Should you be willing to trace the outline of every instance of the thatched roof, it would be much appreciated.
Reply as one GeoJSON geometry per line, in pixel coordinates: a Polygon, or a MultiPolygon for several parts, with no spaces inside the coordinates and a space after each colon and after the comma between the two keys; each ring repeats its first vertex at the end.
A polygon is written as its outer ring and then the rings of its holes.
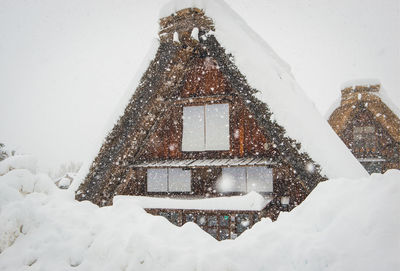
{"type": "MultiPolygon", "coordinates": [[[[77,192],[77,199],[82,200],[88,199],[100,205],[109,204],[116,192],[117,186],[121,184],[126,176],[126,169],[137,161],[143,147],[156,127],[159,118],[167,112],[171,105],[170,101],[179,96],[179,91],[183,85],[185,76],[199,57],[210,57],[216,61],[219,68],[236,95],[246,102],[247,108],[255,118],[263,133],[272,140],[280,154],[279,163],[289,164],[294,169],[295,179],[301,183],[307,191],[311,191],[319,181],[324,180],[326,176],[321,173],[319,162],[329,165],[325,160],[338,164],[337,159],[329,155],[343,148],[346,163],[336,166],[337,170],[349,175],[361,175],[365,172],[351,154],[345,156],[348,151],[329,127],[322,117],[304,115],[311,121],[318,117],[323,127],[319,128],[318,121],[314,126],[317,131],[325,131],[321,134],[334,139],[327,142],[332,143],[314,147],[314,154],[318,159],[313,159],[301,146],[301,142],[290,137],[284,127],[278,124],[270,110],[267,102],[256,97],[255,93],[260,93],[249,85],[246,78],[239,70],[232,55],[226,52],[214,35],[214,25],[212,20],[204,15],[204,11],[194,8],[187,8],[160,20],[160,44],[156,54],[142,78],[123,115],[116,124],[106,139],[91,167],[84,181],[77,192]],[[309,165],[313,165],[313,170],[309,170],[309,165]],[[317,161],[323,156],[323,160],[317,161]]],[[[299,98],[300,93],[293,92],[294,97],[290,98],[292,90],[288,92],[284,89],[294,85],[290,80],[282,88],[276,90],[276,96],[285,94],[296,103],[302,102],[305,98],[299,98]]],[[[272,64],[273,76],[278,76],[278,82],[284,82],[285,78],[292,75],[285,73],[286,67],[279,66],[279,61],[272,64]],[[277,74],[273,66],[278,64],[280,73],[277,74]]],[[[304,130],[309,143],[314,140],[312,131],[304,130]]],[[[312,109],[308,113],[316,111],[308,101],[306,105],[312,109]]],[[[301,112],[293,111],[291,115],[297,115],[301,112]]],[[[303,127],[309,125],[306,119],[303,127]]],[[[268,56],[274,55],[268,52],[268,56]]],[[[335,168],[334,164],[329,168],[335,168]]]]}
{"type": "Polygon", "coordinates": [[[358,109],[362,107],[371,112],[374,117],[374,119],[382,125],[396,142],[400,142],[400,119],[382,100],[379,94],[380,88],[380,84],[376,84],[374,85],[363,85],[351,87],[348,87],[342,90],[342,97],[340,106],[331,114],[328,121],[337,134],[340,135],[349,123],[358,109]]]}

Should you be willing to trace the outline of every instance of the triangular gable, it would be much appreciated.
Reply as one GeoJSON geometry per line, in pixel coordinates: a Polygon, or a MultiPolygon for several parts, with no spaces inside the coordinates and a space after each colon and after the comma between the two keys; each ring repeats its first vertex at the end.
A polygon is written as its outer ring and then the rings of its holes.
{"type": "MultiPolygon", "coordinates": [[[[320,115],[312,104],[304,95],[295,82],[287,68],[262,40],[246,26],[226,4],[220,1],[206,1],[210,14],[223,15],[215,19],[222,24],[218,24],[214,32],[205,32],[200,29],[201,44],[217,62],[225,76],[246,103],[247,108],[256,119],[257,123],[280,150],[283,160],[294,166],[297,175],[310,183],[306,186],[312,189],[316,185],[315,180],[320,177],[309,178],[314,174],[320,175],[318,171],[310,172],[307,168],[307,164],[314,161],[321,166],[322,174],[331,177],[347,176],[351,177],[362,176],[366,173],[320,115]],[[233,45],[235,58],[225,52],[224,44],[220,45],[217,38],[230,44],[228,36],[236,36],[238,44],[246,45],[246,51],[257,52],[257,54],[247,58],[242,56],[244,52],[233,45]],[[248,85],[259,87],[257,97],[252,95],[258,91],[248,85]],[[234,35],[228,28],[227,24],[236,30],[234,35]],[[245,68],[249,62],[251,70],[245,68]],[[243,67],[246,77],[241,72],[243,67]]],[[[167,106],[152,106],[174,96],[180,84],[184,83],[183,79],[187,74],[184,67],[193,61],[193,53],[203,53],[191,51],[190,46],[182,49],[182,45],[171,42],[161,42],[157,54],[142,79],[124,114],[118,122],[102,147],[90,170],[85,182],[78,191],[78,195],[85,195],[87,199],[103,198],[105,193],[112,196],[122,173],[122,168],[128,164],[133,162],[140,148],[140,143],[148,137],[150,129],[155,129],[156,116],[167,112],[167,106]]]]}

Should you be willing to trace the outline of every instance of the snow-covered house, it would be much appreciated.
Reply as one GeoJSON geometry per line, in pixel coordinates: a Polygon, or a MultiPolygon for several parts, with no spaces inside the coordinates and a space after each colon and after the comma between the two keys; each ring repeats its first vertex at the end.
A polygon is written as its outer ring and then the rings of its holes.
{"type": "Polygon", "coordinates": [[[275,219],[281,211],[289,211],[302,202],[318,183],[327,179],[340,176],[353,177],[364,176],[366,172],[321,116],[296,83],[287,66],[245,22],[222,1],[199,1],[200,8],[186,8],[176,11],[178,7],[166,8],[166,16],[160,20],[159,47],[123,113],[106,139],[76,194],[77,200],[89,200],[101,206],[112,204],[114,196],[125,195],[151,213],[165,216],[179,226],[189,221],[194,222],[219,240],[235,237],[263,217],[275,219]]]}
{"type": "Polygon", "coordinates": [[[398,110],[396,106],[392,104],[380,90],[381,86],[379,82],[372,82],[368,81],[364,82],[348,82],[341,91],[342,95],[340,104],[332,113],[329,117],[329,123],[343,141],[369,173],[383,173],[389,169],[400,169],[400,122],[398,110]]]}

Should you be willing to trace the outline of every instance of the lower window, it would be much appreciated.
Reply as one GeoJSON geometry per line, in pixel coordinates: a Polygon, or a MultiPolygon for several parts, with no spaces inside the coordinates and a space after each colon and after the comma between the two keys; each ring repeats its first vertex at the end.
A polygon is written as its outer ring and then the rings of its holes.
{"type": "Polygon", "coordinates": [[[272,168],[264,167],[228,167],[222,169],[222,174],[217,183],[217,191],[222,193],[237,192],[248,192],[252,191],[261,192],[273,192],[273,173],[272,168]]]}
{"type": "Polygon", "coordinates": [[[160,168],[162,169],[156,168],[158,169],[147,169],[147,192],[191,192],[191,170],[184,170],[180,168],[160,168]]]}

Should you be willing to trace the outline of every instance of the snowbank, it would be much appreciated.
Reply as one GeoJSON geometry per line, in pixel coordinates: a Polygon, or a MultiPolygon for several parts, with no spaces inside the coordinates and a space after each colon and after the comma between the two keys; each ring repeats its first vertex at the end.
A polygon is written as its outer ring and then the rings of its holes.
{"type": "Polygon", "coordinates": [[[37,165],[37,159],[34,157],[30,155],[14,155],[16,156],[11,156],[4,160],[0,162],[0,176],[5,174],[11,170],[16,169],[24,169],[28,170],[33,173],[37,172],[36,171],[37,165]]]}
{"type": "Polygon", "coordinates": [[[22,170],[26,176],[20,176],[27,185],[38,180],[50,188],[52,181],[41,174],[26,174],[25,169],[19,169],[0,176],[0,270],[133,270],[343,270],[399,270],[400,232],[400,171],[392,170],[383,175],[377,174],[361,179],[334,179],[320,184],[301,205],[289,213],[283,213],[275,223],[265,218],[236,239],[218,242],[192,222],[180,227],[174,226],[164,218],[147,214],[142,208],[124,200],[117,200],[113,206],[100,208],[89,202],[76,202],[68,191],[47,189],[37,190],[28,189],[31,193],[22,192],[19,186],[11,183],[22,170]]]}
{"type": "Polygon", "coordinates": [[[353,89],[357,86],[363,86],[367,87],[375,85],[381,85],[381,84],[380,80],[376,79],[368,79],[366,78],[362,79],[356,79],[347,81],[341,84],[340,89],[342,90],[346,88],[353,88],[353,89]]]}
{"type": "Polygon", "coordinates": [[[221,197],[200,199],[178,199],[154,197],[138,196],[118,196],[114,197],[113,202],[115,204],[123,201],[129,204],[137,205],[143,208],[159,208],[161,207],[167,209],[181,209],[204,210],[238,210],[261,211],[273,198],[265,198],[257,192],[252,191],[252,192],[242,196],[221,197]]]}

